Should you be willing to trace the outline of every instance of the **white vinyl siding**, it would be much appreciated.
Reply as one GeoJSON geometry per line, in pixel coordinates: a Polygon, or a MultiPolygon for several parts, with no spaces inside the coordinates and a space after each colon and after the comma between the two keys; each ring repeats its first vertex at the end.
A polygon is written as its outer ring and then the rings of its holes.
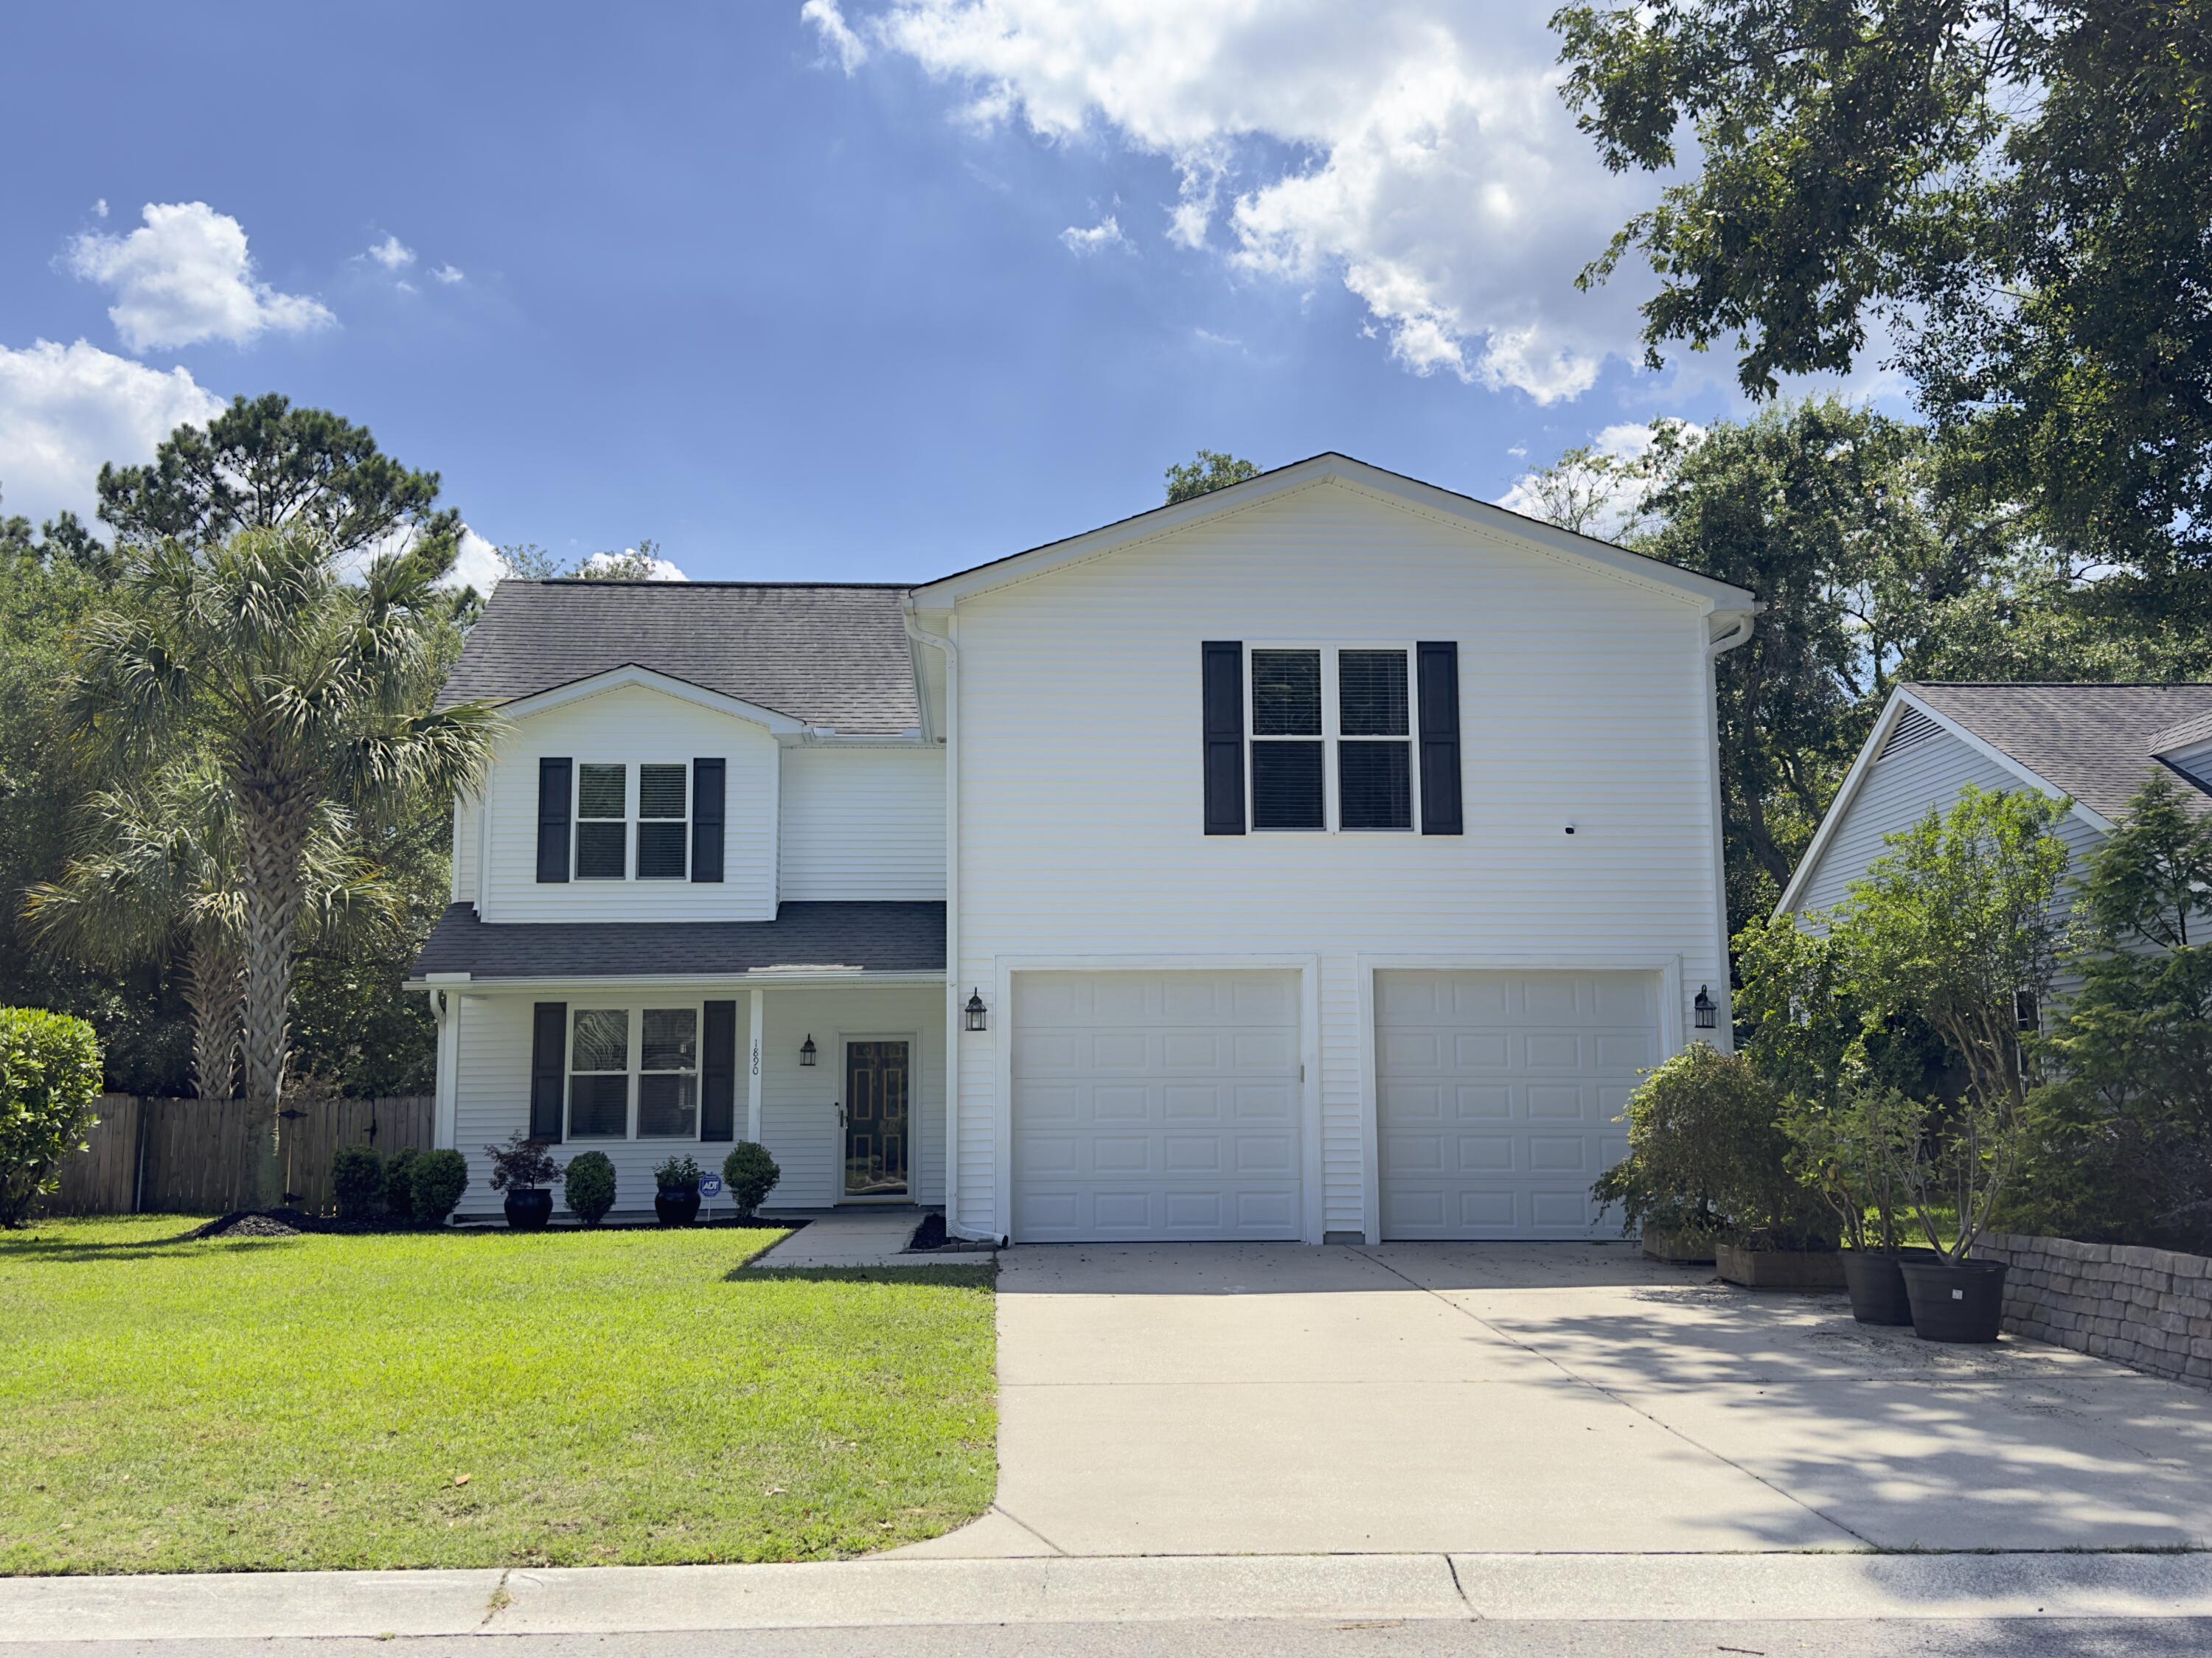
{"type": "MultiPolygon", "coordinates": [[[[1000,957],[1127,957],[1152,967],[1231,956],[1318,956],[1321,1225],[1363,1231],[1370,1097],[1363,1079],[1362,957],[1413,956],[1569,964],[1680,963],[1685,995],[1726,978],[1718,917],[1703,616],[1698,604],[1329,481],[960,604],[962,819],[959,987],[997,985],[1000,957]],[[1465,835],[1203,835],[1200,642],[1207,639],[1275,644],[1451,640],[1459,645],[1465,835]]],[[[1006,1230],[997,1206],[1000,1019],[962,1040],[960,1224],[979,1235],[1006,1230]]]]}
{"type": "MultiPolygon", "coordinates": [[[[772,1211],[818,1208],[835,1205],[841,1142],[836,1114],[843,1084],[842,1037],[912,1035],[920,1042],[911,1066],[914,1122],[911,1175],[918,1204],[943,1201],[945,995],[934,987],[789,987],[764,991],[762,1140],[783,1172],[768,1206],[772,1211]],[[818,1047],[817,1066],[801,1067],[799,1048],[810,1034],[818,1047]]],[[[750,990],[743,985],[626,989],[611,1001],[605,991],[458,997],[461,1017],[457,1059],[454,1145],[470,1161],[470,1183],[457,1212],[465,1219],[498,1214],[501,1196],[491,1191],[484,1147],[528,1127],[532,1005],[537,999],[565,1000],[571,1005],[678,1006],[733,998],[737,1004],[738,1070],[735,1099],[735,1139],[745,1138],[750,1048],[750,990]]],[[[593,1139],[556,1145],[553,1155],[562,1163],[582,1151],[604,1151],[617,1168],[617,1210],[631,1213],[651,1209],[653,1165],[673,1153],[691,1151],[706,1170],[719,1172],[729,1144],[690,1139],[593,1139]]],[[[556,1181],[556,1219],[567,1218],[556,1181]]]]}
{"type": "Polygon", "coordinates": [[[648,688],[630,684],[519,718],[500,740],[487,787],[489,853],[478,908],[486,922],[770,920],[775,914],[779,747],[774,735],[750,720],[648,688]],[[634,868],[635,826],[634,817],[640,764],[726,756],[725,879],[719,884],[668,879],[586,880],[541,884],[535,880],[538,759],[558,756],[581,763],[623,763],[632,820],[626,829],[634,868]]]}
{"type": "Polygon", "coordinates": [[[945,760],[942,748],[822,746],[788,747],[783,753],[780,896],[788,900],[942,900],[945,896],[945,760]]]}

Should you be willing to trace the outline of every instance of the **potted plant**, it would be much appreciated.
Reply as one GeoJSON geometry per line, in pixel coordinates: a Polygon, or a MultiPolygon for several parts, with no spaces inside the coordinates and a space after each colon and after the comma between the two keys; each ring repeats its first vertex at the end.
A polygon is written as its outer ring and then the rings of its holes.
{"type": "Polygon", "coordinates": [[[1646,1075],[1629,1108],[1630,1157],[1601,1176],[1591,1189],[1598,1201],[1621,1206],[1625,1231],[1635,1226],[1670,1234],[1673,1240],[1710,1240],[1708,1254],[1730,1280],[1763,1287],[1820,1287],[1840,1283],[1840,1268],[1813,1199],[1788,1171],[1786,1143],[1778,1125],[1783,1105],[1778,1093],[1742,1055],[1726,1055],[1699,1042],[1646,1075]]]}
{"type": "Polygon", "coordinates": [[[696,1219],[701,1203],[700,1185],[703,1174],[695,1158],[687,1154],[670,1157],[654,1168],[656,1183],[655,1213],[664,1226],[688,1226],[696,1219]]]}
{"type": "Polygon", "coordinates": [[[2024,1011],[2045,1005],[2055,971],[2059,924],[2051,910],[2068,854],[2051,829],[2068,806],[2031,792],[1994,793],[1968,786],[1948,813],[1934,811],[1907,831],[1888,837],[1890,849],[1855,886],[1833,923],[1871,1016],[1919,1019],[1942,1039],[1961,1085],[1887,1153],[1936,1258],[1900,1261],[1916,1334],[1942,1342],[1992,1342],[2000,1335],[2006,1262],[1972,1260],[1971,1252],[2003,1195],[2024,1148],[2024,1102],[2034,1083],[2039,1036],[2024,1011]]]}
{"type": "Polygon", "coordinates": [[[543,1230],[550,1218],[553,1199],[550,1183],[560,1175],[562,1168],[548,1151],[544,1142],[531,1139],[517,1129],[505,1145],[488,1145],[483,1148],[492,1168],[491,1188],[506,1193],[503,1208],[509,1228],[520,1231],[543,1230]]]}
{"type": "Polygon", "coordinates": [[[1802,1181],[1825,1202],[1838,1219],[1846,1245],[1841,1265],[1855,1320],[1868,1324],[1904,1326],[1912,1321],[1902,1265],[1907,1259],[1934,1260],[1933,1250],[1899,1246],[1899,1215],[1906,1199],[1899,1168],[1923,1132],[1924,1108],[1900,1090],[1863,1078],[1831,1102],[1793,1100],[1783,1122],[1792,1144],[1791,1165],[1802,1181]]]}

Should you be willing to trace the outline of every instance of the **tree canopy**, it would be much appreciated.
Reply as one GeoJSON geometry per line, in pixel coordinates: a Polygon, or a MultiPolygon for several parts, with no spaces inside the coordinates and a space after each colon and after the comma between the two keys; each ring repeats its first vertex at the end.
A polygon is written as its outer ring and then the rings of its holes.
{"type": "Polygon", "coordinates": [[[2097,551],[2165,590],[2177,571],[2212,564],[2212,21],[2198,0],[1654,0],[1653,3],[1567,6],[1556,14],[1568,102],[1612,169],[1691,172],[1623,228],[1583,278],[1602,282],[1633,251],[1649,258],[1661,288],[1642,309],[1647,356],[1656,367],[1670,343],[1735,350],[1739,382],[1755,397],[1772,396],[1782,376],[1847,371],[1871,344],[1907,370],[1931,419],[1961,434],[1971,480],[1988,498],[2025,503],[2058,539],[2097,551]]]}
{"type": "Polygon", "coordinates": [[[1169,466],[1165,471],[1166,501],[1170,504],[1198,496],[1259,475],[1261,469],[1256,464],[1223,452],[1200,448],[1193,461],[1169,466]]]}

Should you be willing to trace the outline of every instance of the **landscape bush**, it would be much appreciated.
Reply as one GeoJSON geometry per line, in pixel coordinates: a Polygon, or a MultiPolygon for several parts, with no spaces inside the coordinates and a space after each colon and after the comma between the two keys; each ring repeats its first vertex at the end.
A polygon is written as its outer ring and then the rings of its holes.
{"type": "Polygon", "coordinates": [[[494,1191],[528,1191],[548,1187],[561,1174],[561,1164],[550,1154],[545,1142],[527,1137],[521,1130],[516,1130],[506,1144],[487,1144],[483,1149],[492,1169],[489,1184],[494,1191]]]}
{"type": "Polygon", "coordinates": [[[597,1226],[613,1206],[617,1196],[617,1175],[611,1161],[604,1152],[591,1151],[573,1157],[566,1166],[563,1189],[564,1204],[586,1226],[597,1226]]]}
{"type": "Polygon", "coordinates": [[[413,1187],[414,1169],[422,1155],[416,1148],[408,1147],[396,1151],[386,1163],[383,1193],[384,1205],[389,1214],[403,1221],[411,1219],[415,1212],[413,1187]]]}
{"type": "Polygon", "coordinates": [[[764,1146],[756,1142],[742,1141],[736,1144],[724,1159],[723,1175],[727,1189],[741,1216],[750,1218],[780,1181],[781,1170],[764,1146]]]}
{"type": "Polygon", "coordinates": [[[103,1073],[100,1046],[92,1025],[76,1017],[33,1009],[0,1009],[0,1227],[21,1227],[33,1199],[58,1186],[58,1167],[64,1157],[85,1149],[84,1133],[94,1122],[91,1109],[100,1091],[103,1073]]]}
{"type": "Polygon", "coordinates": [[[469,1182],[466,1161],[458,1151],[439,1150],[420,1154],[413,1164],[411,1183],[414,1218],[428,1224],[442,1224],[455,1207],[469,1182]]]}
{"type": "Polygon", "coordinates": [[[703,1172],[694,1157],[686,1153],[672,1156],[655,1166],[653,1173],[658,1190],[665,1192],[696,1192],[702,1178],[703,1172]]]}
{"type": "Polygon", "coordinates": [[[362,1222],[376,1218],[384,1208],[386,1173],[382,1157],[371,1147],[346,1145],[333,1151],[331,1168],[331,1187],[337,1217],[343,1221],[362,1222]]]}

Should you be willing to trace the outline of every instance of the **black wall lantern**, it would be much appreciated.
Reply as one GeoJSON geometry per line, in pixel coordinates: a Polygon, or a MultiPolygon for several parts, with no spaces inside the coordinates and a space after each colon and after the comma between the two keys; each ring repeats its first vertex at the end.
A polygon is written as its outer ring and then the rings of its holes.
{"type": "Polygon", "coordinates": [[[1711,1029],[1716,1028],[1717,1007],[1709,993],[1709,987],[1702,985],[1693,1001],[1694,1023],[1696,1029],[1711,1029]]]}
{"type": "Polygon", "coordinates": [[[978,988],[971,987],[971,995],[965,1005],[965,1029],[971,1032],[981,1032],[987,1029],[987,1011],[978,988]]]}
{"type": "Polygon", "coordinates": [[[799,1054],[799,1064],[805,1067],[816,1066],[817,1051],[815,1042],[810,1033],[804,1042],[799,1054]]]}

